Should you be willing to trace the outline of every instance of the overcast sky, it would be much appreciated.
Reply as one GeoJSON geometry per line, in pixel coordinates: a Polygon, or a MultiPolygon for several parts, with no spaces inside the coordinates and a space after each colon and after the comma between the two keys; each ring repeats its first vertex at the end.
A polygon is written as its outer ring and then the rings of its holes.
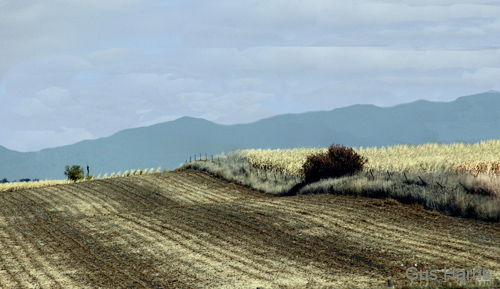
{"type": "Polygon", "coordinates": [[[151,0],[49,0],[39,1],[17,0],[0,0],[0,145],[19,151],[33,151],[111,135],[120,130],[173,120],[182,116],[200,117],[222,124],[246,123],[279,114],[333,109],[356,104],[372,104],[385,107],[422,99],[434,101],[452,101],[461,96],[500,89],[500,1],[488,0],[322,0],[287,1],[269,0],[244,1],[198,0],[155,1],[151,0]]]}

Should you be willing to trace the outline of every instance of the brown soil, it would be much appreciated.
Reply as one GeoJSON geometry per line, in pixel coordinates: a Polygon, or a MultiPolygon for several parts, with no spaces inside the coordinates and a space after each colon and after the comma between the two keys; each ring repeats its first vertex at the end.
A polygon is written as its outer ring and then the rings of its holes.
{"type": "Polygon", "coordinates": [[[362,288],[383,287],[390,278],[396,286],[427,283],[406,280],[405,270],[415,264],[420,270],[465,269],[488,269],[494,278],[500,278],[500,225],[449,217],[426,211],[417,206],[402,205],[395,201],[324,195],[274,197],[214,178],[205,173],[193,171],[177,171],[166,173],[101,180],[0,194],[0,288],[285,288],[342,288],[349,285],[362,288]]]}

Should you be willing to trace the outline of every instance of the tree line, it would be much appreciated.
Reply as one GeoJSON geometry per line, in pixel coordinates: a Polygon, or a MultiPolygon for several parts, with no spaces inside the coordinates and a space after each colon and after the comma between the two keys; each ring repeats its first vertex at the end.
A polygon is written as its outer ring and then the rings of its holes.
{"type": "MultiPolygon", "coordinates": [[[[11,181],[14,183],[15,182],[28,182],[32,181],[35,182],[40,180],[38,179],[34,179],[26,178],[22,178],[24,179],[19,179],[19,181],[15,180],[11,181]]],[[[10,181],[6,178],[4,178],[0,180],[0,183],[10,183],[10,181]]]]}
{"type": "MultiPolygon", "coordinates": [[[[84,178],[84,170],[78,165],[74,165],[71,167],[67,165],[65,169],[64,175],[68,178],[66,179],[76,181],[84,178]]],[[[17,182],[28,182],[32,181],[35,182],[40,180],[38,179],[23,178],[21,179],[12,181],[12,183],[17,182]]],[[[93,179],[93,175],[89,175],[89,165],[87,165],[87,175],[86,179],[93,179]]],[[[10,181],[6,178],[0,179],[0,183],[10,183],[10,181]]]]}

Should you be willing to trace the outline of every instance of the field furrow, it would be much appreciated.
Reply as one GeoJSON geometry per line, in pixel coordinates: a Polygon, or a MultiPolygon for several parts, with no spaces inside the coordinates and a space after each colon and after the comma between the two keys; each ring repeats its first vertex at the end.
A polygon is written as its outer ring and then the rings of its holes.
{"type": "Polygon", "coordinates": [[[449,217],[395,202],[335,195],[312,195],[285,197],[274,197],[215,178],[206,173],[186,170],[165,173],[107,179],[0,194],[0,288],[299,288],[311,288],[357,286],[364,288],[384,285],[390,278],[400,285],[409,283],[404,274],[407,268],[416,264],[419,269],[426,270],[455,267],[459,269],[488,268],[495,278],[500,277],[500,228],[498,224],[449,217]]]}
{"type": "MultiPolygon", "coordinates": [[[[6,288],[33,287],[33,284],[41,283],[42,287],[51,288],[61,288],[74,287],[76,283],[71,276],[74,269],[65,269],[60,260],[64,258],[65,252],[54,252],[52,242],[45,238],[40,238],[39,234],[40,232],[39,222],[33,222],[24,220],[18,217],[7,217],[8,225],[0,227],[0,239],[2,250],[2,265],[11,276],[11,280],[5,283],[6,288]],[[27,275],[37,279],[37,281],[27,279],[27,275]],[[18,278],[23,275],[25,278],[18,278]]],[[[0,214],[13,216],[14,212],[23,214],[28,214],[29,206],[18,206],[19,202],[15,203],[10,202],[11,206],[4,206],[0,208],[0,214]]],[[[32,215],[36,220],[40,219],[35,212],[31,211],[32,215]]],[[[60,244],[56,243],[55,248],[60,244]]]]}

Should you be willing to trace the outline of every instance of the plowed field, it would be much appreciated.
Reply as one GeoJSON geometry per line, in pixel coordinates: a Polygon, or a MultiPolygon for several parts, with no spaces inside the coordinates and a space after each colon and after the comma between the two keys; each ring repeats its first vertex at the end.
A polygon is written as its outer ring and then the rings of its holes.
{"type": "Polygon", "coordinates": [[[350,285],[366,288],[383,285],[391,278],[396,285],[406,283],[405,270],[415,264],[422,270],[440,270],[453,267],[460,269],[489,269],[494,278],[500,277],[500,229],[498,225],[443,216],[395,202],[342,196],[322,195],[275,197],[217,179],[205,173],[193,171],[178,171],[165,173],[101,180],[0,194],[0,287],[5,288],[308,288],[340,288],[350,285]]]}

